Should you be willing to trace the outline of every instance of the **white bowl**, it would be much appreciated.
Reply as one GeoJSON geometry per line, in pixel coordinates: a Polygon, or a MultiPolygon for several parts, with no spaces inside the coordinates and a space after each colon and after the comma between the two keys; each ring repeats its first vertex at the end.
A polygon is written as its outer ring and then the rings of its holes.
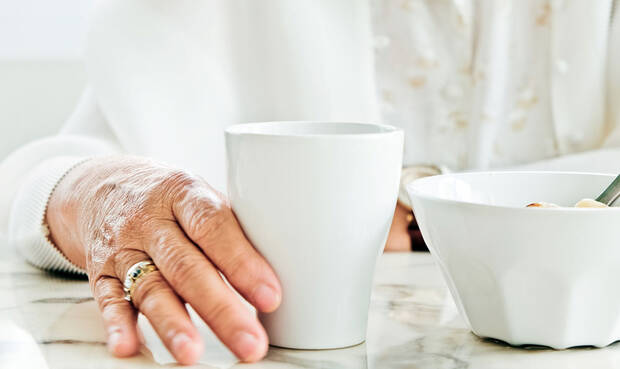
{"type": "Polygon", "coordinates": [[[541,345],[559,349],[584,345],[602,347],[620,339],[620,209],[524,208],[529,203],[543,201],[570,207],[580,199],[595,197],[615,178],[611,175],[554,172],[488,172],[443,175],[414,181],[408,187],[415,214],[426,243],[439,264],[458,308],[473,332],[478,336],[498,339],[513,345],[541,345]]]}

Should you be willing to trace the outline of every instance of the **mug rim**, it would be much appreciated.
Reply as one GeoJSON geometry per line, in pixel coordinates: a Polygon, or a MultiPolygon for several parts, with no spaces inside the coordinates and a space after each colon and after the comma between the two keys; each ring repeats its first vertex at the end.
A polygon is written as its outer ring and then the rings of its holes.
{"type": "Polygon", "coordinates": [[[225,134],[235,136],[251,136],[274,137],[300,138],[307,137],[333,137],[337,138],[382,136],[402,132],[401,128],[385,124],[355,121],[303,120],[297,121],[277,121],[251,122],[231,125],[225,129],[225,134]],[[321,133],[285,132],[278,132],[268,129],[290,124],[309,125],[307,126],[317,125],[336,124],[342,126],[356,126],[359,128],[375,128],[375,131],[354,131],[341,133],[327,132],[321,133]]]}

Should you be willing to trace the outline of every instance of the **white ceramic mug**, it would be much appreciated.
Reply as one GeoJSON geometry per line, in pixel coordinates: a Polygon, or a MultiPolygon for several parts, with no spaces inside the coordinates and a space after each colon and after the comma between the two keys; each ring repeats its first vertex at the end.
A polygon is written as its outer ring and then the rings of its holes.
{"type": "Polygon", "coordinates": [[[374,124],[327,122],[272,122],[236,125],[226,129],[226,143],[228,166],[228,191],[232,207],[248,238],[273,267],[282,285],[283,295],[281,306],[273,313],[259,315],[273,345],[301,349],[323,349],[344,347],[362,343],[365,339],[372,280],[377,259],[383,249],[391,223],[397,197],[403,150],[403,132],[395,127],[374,124]]]}

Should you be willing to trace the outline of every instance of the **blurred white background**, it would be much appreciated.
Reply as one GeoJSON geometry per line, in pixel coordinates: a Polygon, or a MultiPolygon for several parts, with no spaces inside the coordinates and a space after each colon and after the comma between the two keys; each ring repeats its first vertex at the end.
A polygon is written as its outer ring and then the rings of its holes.
{"type": "Polygon", "coordinates": [[[94,0],[0,0],[0,161],[9,153],[20,145],[36,138],[54,134],[70,114],[85,84],[85,73],[81,61],[82,51],[86,34],[89,12],[94,0]]]}

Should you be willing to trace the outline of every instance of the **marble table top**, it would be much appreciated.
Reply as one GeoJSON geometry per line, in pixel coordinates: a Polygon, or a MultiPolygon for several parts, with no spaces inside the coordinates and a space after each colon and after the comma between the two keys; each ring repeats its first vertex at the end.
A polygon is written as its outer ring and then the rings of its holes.
{"type": "MultiPolygon", "coordinates": [[[[435,368],[446,369],[469,368],[620,368],[620,344],[601,349],[583,348],[564,350],[514,348],[479,338],[470,333],[459,316],[440,274],[430,255],[422,253],[383,254],[376,275],[369,318],[368,337],[364,344],[342,350],[305,351],[271,348],[266,358],[260,363],[235,366],[251,368],[435,368]]],[[[3,256],[0,260],[0,368],[160,368],[147,354],[128,359],[115,359],[108,354],[104,341],[104,334],[96,306],[91,297],[87,282],[44,273],[27,264],[4,246],[3,256]]]]}

